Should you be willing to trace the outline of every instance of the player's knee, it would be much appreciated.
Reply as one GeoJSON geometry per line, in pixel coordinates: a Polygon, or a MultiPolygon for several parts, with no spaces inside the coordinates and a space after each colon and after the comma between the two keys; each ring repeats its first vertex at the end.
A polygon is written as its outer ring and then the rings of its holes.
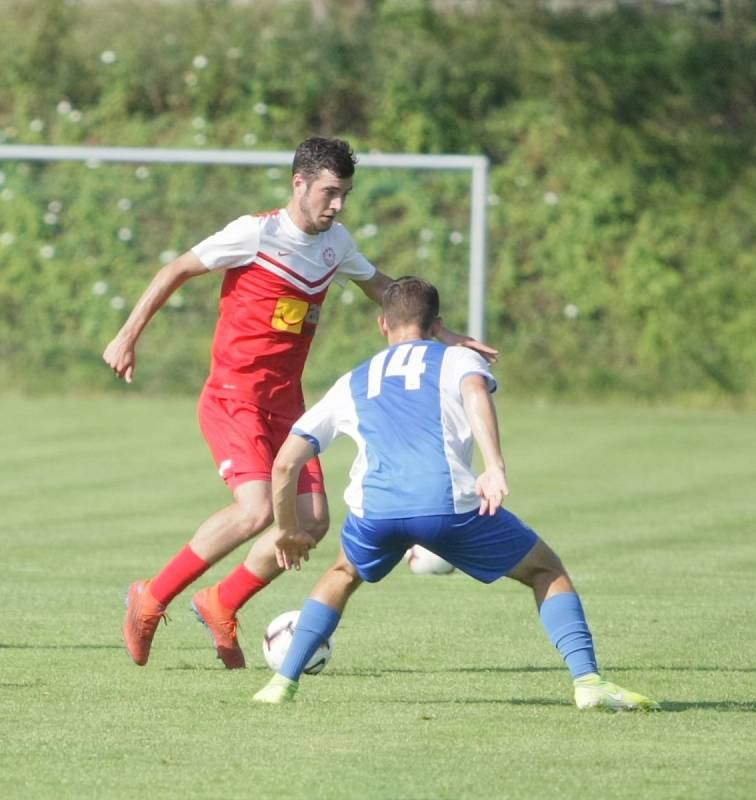
{"type": "Polygon", "coordinates": [[[272,509],[269,507],[247,507],[242,505],[238,505],[237,512],[237,528],[243,542],[253,537],[265,529],[272,523],[273,519],[272,509]]]}
{"type": "Polygon", "coordinates": [[[304,521],[303,526],[306,533],[313,537],[316,541],[320,541],[324,537],[328,531],[330,523],[330,520],[327,514],[322,518],[311,518],[304,521]]]}
{"type": "Polygon", "coordinates": [[[334,580],[337,580],[346,593],[351,594],[362,582],[362,581],[355,569],[349,562],[339,561],[331,569],[334,580]]]}

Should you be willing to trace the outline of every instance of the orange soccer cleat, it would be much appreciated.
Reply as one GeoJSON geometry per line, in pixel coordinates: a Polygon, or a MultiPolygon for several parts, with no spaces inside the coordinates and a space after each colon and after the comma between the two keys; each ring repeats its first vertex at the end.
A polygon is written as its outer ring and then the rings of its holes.
{"type": "Polygon", "coordinates": [[[244,655],[237,638],[238,620],[234,612],[222,605],[219,598],[219,584],[201,590],[194,595],[191,607],[200,622],[204,624],[210,633],[216,647],[217,655],[228,669],[240,669],[246,666],[244,655]]]}
{"type": "Polygon", "coordinates": [[[142,666],[147,663],[153,638],[161,618],[166,620],[165,607],[154,598],[149,588],[150,580],[139,580],[130,585],[126,598],[126,613],[123,626],[123,634],[127,650],[136,664],[142,666]]]}

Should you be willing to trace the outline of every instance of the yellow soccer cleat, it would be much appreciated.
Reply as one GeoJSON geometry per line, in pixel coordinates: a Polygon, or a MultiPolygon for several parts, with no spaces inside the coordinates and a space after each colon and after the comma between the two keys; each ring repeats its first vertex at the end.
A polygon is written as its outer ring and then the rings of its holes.
{"type": "Polygon", "coordinates": [[[273,704],[281,704],[293,701],[296,693],[299,687],[299,683],[289,679],[279,674],[275,674],[268,684],[256,693],[252,698],[254,702],[273,704]]]}
{"type": "Polygon", "coordinates": [[[575,702],[579,710],[596,709],[614,711],[630,710],[629,711],[639,710],[643,711],[660,710],[659,704],[649,698],[621,687],[602,678],[596,674],[590,674],[574,680],[575,702]]]}

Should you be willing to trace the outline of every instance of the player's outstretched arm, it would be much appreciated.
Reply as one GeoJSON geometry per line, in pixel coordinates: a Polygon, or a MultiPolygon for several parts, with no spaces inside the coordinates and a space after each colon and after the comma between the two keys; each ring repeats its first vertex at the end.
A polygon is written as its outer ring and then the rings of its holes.
{"type": "Polygon", "coordinates": [[[462,380],[461,389],[465,411],[469,421],[473,435],[480,449],[485,468],[476,481],[476,490],[481,499],[480,514],[494,515],[505,499],[509,494],[504,459],[501,452],[496,411],[489,390],[486,378],[478,374],[470,374],[462,380]]]}
{"type": "Polygon", "coordinates": [[[316,546],[316,541],[300,527],[297,510],[297,486],[301,469],[316,453],[310,442],[295,434],[290,434],[278,452],[272,468],[272,492],[274,517],[277,528],[274,538],[277,563],[283,569],[301,569],[301,560],[309,560],[309,550],[316,546]]]}
{"type": "Polygon", "coordinates": [[[490,346],[467,335],[454,332],[444,326],[443,325],[436,335],[437,339],[447,345],[457,345],[464,346],[476,351],[481,355],[490,363],[495,363],[498,357],[498,351],[490,346]]]}
{"type": "MultiPolygon", "coordinates": [[[[498,351],[486,344],[466,335],[457,333],[448,329],[442,325],[436,336],[438,340],[448,345],[459,345],[468,347],[479,353],[490,363],[496,362],[498,355],[498,351]]],[[[372,278],[366,281],[358,281],[357,283],[365,294],[378,305],[382,306],[384,292],[393,281],[393,279],[377,270],[372,278]]]]}
{"type": "Polygon", "coordinates": [[[176,290],[188,279],[208,272],[207,268],[192,251],[188,251],[178,258],[161,268],[156,274],[140,298],[126,321],[116,336],[106,347],[102,357],[105,363],[112,368],[116,375],[128,383],[132,383],[136,362],[136,345],[140,335],[150,320],[176,290]]]}

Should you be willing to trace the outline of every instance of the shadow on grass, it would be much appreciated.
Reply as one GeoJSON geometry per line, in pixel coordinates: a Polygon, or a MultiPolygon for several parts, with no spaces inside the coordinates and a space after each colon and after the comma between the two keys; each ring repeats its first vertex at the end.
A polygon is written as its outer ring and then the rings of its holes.
{"type": "Polygon", "coordinates": [[[390,667],[392,668],[369,668],[350,670],[330,670],[330,674],[349,677],[378,677],[389,674],[416,674],[420,675],[437,674],[453,674],[457,673],[468,674],[503,673],[515,674],[532,673],[565,672],[564,666],[542,667],[535,666],[520,667],[480,666],[478,667],[452,667],[440,669],[390,667]]]}
{"type": "Polygon", "coordinates": [[[662,711],[669,712],[682,712],[696,710],[703,710],[723,712],[756,713],[756,701],[706,701],[688,702],[672,701],[664,702],[660,702],[662,711]]]}
{"type": "Polygon", "coordinates": [[[99,644],[63,644],[59,645],[37,644],[10,644],[0,643],[0,650],[4,649],[17,650],[104,650],[108,649],[113,650],[118,650],[123,649],[123,645],[107,644],[97,645],[99,644]]]}

